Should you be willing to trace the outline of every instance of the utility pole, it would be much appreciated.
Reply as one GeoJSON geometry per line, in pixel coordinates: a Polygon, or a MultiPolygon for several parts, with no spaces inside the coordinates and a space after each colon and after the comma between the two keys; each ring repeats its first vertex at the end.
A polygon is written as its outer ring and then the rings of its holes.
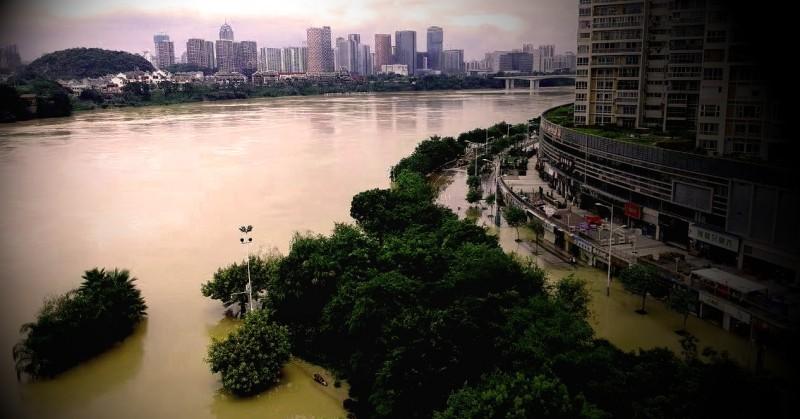
{"type": "Polygon", "coordinates": [[[607,282],[606,293],[607,297],[610,296],[611,270],[611,256],[613,229],[613,204],[607,205],[596,203],[596,206],[602,207],[609,208],[611,212],[610,217],[609,237],[608,254],[608,259],[607,282]]]}
{"type": "MultiPolygon", "coordinates": [[[[250,261],[250,255],[248,251],[247,258],[247,268],[248,282],[244,292],[248,294],[248,301],[249,311],[254,311],[254,304],[252,294],[252,284],[251,277],[249,259],[250,261]]],[[[239,230],[243,235],[243,237],[240,237],[240,244],[245,245],[252,243],[252,237],[249,237],[249,234],[253,229],[252,225],[245,226],[240,226],[239,230]]]]}

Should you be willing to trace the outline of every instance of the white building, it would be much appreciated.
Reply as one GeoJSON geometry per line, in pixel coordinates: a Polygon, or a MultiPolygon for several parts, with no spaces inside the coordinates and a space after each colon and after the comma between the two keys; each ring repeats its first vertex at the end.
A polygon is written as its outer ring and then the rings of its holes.
{"type": "Polygon", "coordinates": [[[393,64],[389,65],[381,65],[381,73],[388,74],[395,74],[399,75],[408,76],[408,66],[404,64],[393,64]]]}

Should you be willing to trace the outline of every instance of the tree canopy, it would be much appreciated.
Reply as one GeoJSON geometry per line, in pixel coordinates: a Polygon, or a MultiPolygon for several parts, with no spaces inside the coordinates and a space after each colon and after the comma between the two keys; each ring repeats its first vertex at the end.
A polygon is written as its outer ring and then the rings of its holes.
{"type": "Polygon", "coordinates": [[[34,378],[52,377],[107,349],[131,334],[135,327],[146,315],[146,306],[139,290],[134,284],[135,280],[126,269],[109,271],[96,268],[85,272],[82,283],[78,288],[51,299],[46,300],[35,321],[22,326],[23,339],[14,347],[13,354],[18,376],[26,374],[34,378]]]}
{"type": "Polygon", "coordinates": [[[154,71],[152,64],[143,57],[122,51],[115,51],[96,48],[72,48],[46,54],[33,61],[27,66],[25,71],[48,79],[79,79],[89,77],[97,77],[135,70],[148,71],[154,71]]]}
{"type": "Polygon", "coordinates": [[[213,373],[221,373],[223,386],[228,391],[237,396],[249,396],[260,392],[279,381],[281,369],[289,359],[291,351],[287,328],[271,321],[266,310],[256,310],[246,314],[243,325],[224,339],[213,341],[209,349],[207,361],[213,373]]]}

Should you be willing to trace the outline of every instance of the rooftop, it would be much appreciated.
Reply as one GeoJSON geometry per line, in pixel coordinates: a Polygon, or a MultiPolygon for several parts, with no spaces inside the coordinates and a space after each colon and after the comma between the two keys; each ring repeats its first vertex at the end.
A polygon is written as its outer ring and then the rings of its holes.
{"type": "Polygon", "coordinates": [[[569,104],[553,109],[544,116],[553,123],[584,133],[637,144],[653,146],[679,151],[690,152],[695,152],[695,138],[693,132],[679,132],[661,133],[648,130],[611,126],[574,126],[573,112],[574,104],[569,104]]]}

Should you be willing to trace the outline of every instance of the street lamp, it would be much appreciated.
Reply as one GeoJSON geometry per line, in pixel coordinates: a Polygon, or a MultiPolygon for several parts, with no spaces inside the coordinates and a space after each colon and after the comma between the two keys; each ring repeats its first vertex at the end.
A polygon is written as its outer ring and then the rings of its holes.
{"type": "MultiPolygon", "coordinates": [[[[249,262],[250,256],[248,251],[247,258],[247,266],[248,282],[244,292],[248,294],[249,310],[253,312],[254,308],[252,293],[252,286],[250,268],[249,262]]],[[[252,225],[248,225],[246,226],[240,226],[239,230],[243,235],[243,237],[240,237],[240,244],[244,245],[251,244],[253,239],[248,235],[253,229],[252,225]]]]}
{"type": "Polygon", "coordinates": [[[610,209],[610,222],[609,233],[608,258],[607,283],[606,291],[606,295],[610,296],[611,270],[611,250],[613,230],[613,214],[614,210],[613,205],[606,205],[599,203],[594,204],[600,207],[604,207],[610,209]]]}

